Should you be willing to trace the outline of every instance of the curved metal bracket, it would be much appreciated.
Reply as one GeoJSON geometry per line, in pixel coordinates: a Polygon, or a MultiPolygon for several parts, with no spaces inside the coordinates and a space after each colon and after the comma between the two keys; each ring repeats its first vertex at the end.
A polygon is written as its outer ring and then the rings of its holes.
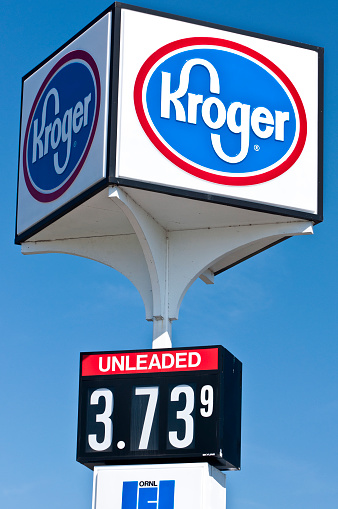
{"type": "Polygon", "coordinates": [[[50,241],[28,242],[23,243],[21,247],[23,254],[31,254],[60,253],[74,255],[90,259],[104,264],[115,269],[127,277],[134,285],[141,295],[145,308],[147,320],[152,320],[153,315],[152,294],[152,290],[151,283],[142,250],[135,234],[129,235],[122,235],[73,239],[67,239],[50,241]]]}
{"type": "Polygon", "coordinates": [[[93,259],[114,268],[126,276],[137,288],[144,302],[147,320],[153,321],[153,348],[171,348],[172,321],[178,319],[181,302],[189,287],[199,277],[207,284],[214,284],[214,273],[256,253],[274,243],[287,237],[312,233],[312,222],[294,221],[277,223],[230,227],[216,227],[188,230],[168,231],[137,203],[122,189],[116,186],[109,189],[109,197],[121,210],[127,218],[135,233],[131,234],[32,242],[26,242],[21,245],[23,254],[48,253],[66,253],[93,259]]]}

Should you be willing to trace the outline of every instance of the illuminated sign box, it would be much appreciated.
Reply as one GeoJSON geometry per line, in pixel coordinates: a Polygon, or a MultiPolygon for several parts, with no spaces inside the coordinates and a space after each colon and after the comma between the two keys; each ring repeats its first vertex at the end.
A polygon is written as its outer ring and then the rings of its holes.
{"type": "Polygon", "coordinates": [[[319,70],[322,54],[321,49],[216,26],[200,24],[126,9],[121,14],[118,138],[116,166],[116,179],[130,179],[129,185],[136,185],[136,181],[170,188],[174,194],[194,193],[204,199],[230,203],[234,200],[250,202],[260,209],[279,208],[291,210],[296,217],[304,217],[307,213],[317,219],[321,212],[318,199],[320,195],[321,133],[321,74],[319,70]]]}
{"type": "Polygon", "coordinates": [[[77,36],[30,73],[23,78],[22,91],[21,125],[16,240],[28,237],[67,212],[106,183],[107,177],[107,127],[110,61],[111,13],[107,13],[90,27],[77,36]]]}
{"type": "Polygon", "coordinates": [[[86,28],[23,79],[16,242],[73,237],[112,234],[115,230],[104,225],[99,210],[108,210],[106,188],[111,185],[121,186],[145,209],[151,204],[150,215],[157,217],[156,193],[246,210],[248,215],[234,214],[233,225],[252,224],[252,212],[268,214],[272,222],[281,222],[285,218],[318,222],[322,220],[322,97],[323,49],[127,5],[116,3],[86,28]],[[60,219],[76,209],[80,212],[69,215],[72,224],[65,227],[60,219]]]}
{"type": "Polygon", "coordinates": [[[206,461],[221,469],[240,469],[242,364],[222,346],[181,349],[91,353],[81,353],[78,443],[77,460],[91,468],[96,465],[200,461],[206,461]]]}

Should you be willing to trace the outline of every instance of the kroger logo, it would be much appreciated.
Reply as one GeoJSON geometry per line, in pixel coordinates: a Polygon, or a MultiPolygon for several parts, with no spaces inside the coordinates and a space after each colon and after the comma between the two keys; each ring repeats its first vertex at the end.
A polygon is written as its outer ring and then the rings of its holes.
{"type": "Polygon", "coordinates": [[[146,134],[159,151],[174,164],[192,175],[211,182],[229,185],[249,185],[261,183],[277,177],[289,169],[299,157],[305,144],[307,128],[304,106],[294,86],[284,73],[272,62],[256,51],[234,42],[212,38],[190,38],[171,43],[159,49],[144,63],[135,81],[134,98],[136,113],[146,134]]]}
{"type": "Polygon", "coordinates": [[[98,119],[100,103],[100,83],[99,74],[95,61],[86,51],[77,50],[69,53],[60,59],[47,76],[39,90],[30,113],[25,134],[23,153],[23,167],[26,184],[32,196],[40,202],[50,202],[60,197],[71,185],[79,173],[88,155],[94,137],[98,119]]]}
{"type": "Polygon", "coordinates": [[[123,482],[122,499],[122,504],[121,509],[174,509],[174,504],[175,480],[162,480],[158,482],[156,481],[131,481],[123,482]]]}

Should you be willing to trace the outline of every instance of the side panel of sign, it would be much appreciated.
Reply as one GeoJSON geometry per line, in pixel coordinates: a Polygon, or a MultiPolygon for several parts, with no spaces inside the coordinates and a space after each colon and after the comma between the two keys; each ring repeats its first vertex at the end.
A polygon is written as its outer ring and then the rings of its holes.
{"type": "Polygon", "coordinates": [[[121,20],[120,80],[119,97],[119,132],[116,177],[130,180],[137,188],[137,181],[178,190],[195,192],[210,195],[295,211],[301,217],[303,213],[319,215],[318,198],[318,49],[270,40],[256,36],[124,9],[121,20]]]}
{"type": "Polygon", "coordinates": [[[21,122],[17,221],[17,232],[18,236],[49,216],[68,204],[106,177],[107,128],[109,81],[111,26],[111,13],[108,13],[23,80],[22,116],[21,122]]]}

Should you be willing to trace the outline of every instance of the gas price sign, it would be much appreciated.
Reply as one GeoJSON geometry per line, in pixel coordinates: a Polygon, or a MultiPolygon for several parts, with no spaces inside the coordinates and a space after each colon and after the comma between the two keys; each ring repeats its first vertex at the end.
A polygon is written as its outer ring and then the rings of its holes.
{"type": "Polygon", "coordinates": [[[221,346],[169,350],[152,350],[96,353],[82,353],[80,364],[80,386],[77,460],[90,468],[101,465],[171,462],[206,461],[220,469],[240,469],[242,363],[221,346]]]}

